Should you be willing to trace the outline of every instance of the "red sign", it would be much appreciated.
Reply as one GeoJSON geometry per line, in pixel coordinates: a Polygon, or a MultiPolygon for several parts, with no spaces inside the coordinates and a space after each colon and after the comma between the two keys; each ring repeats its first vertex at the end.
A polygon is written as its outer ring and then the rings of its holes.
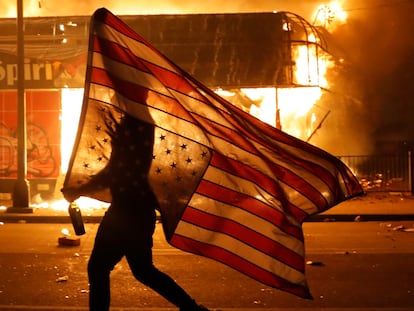
{"type": "MultiPolygon", "coordinates": [[[[58,176],[60,168],[60,144],[61,140],[60,135],[60,95],[60,91],[26,91],[27,125],[27,178],[45,178],[49,177],[54,178],[58,176]]],[[[15,178],[17,174],[18,163],[17,162],[17,105],[17,91],[2,91],[0,95],[0,178],[15,178]]]]}

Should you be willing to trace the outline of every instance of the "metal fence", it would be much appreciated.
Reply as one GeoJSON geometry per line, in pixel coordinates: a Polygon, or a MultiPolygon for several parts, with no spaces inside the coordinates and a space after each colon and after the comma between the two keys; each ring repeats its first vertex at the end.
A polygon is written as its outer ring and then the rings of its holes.
{"type": "Polygon", "coordinates": [[[339,156],[339,158],[351,169],[358,179],[363,187],[365,191],[395,191],[404,192],[412,190],[412,156],[411,152],[397,155],[377,155],[355,156],[339,156]]]}

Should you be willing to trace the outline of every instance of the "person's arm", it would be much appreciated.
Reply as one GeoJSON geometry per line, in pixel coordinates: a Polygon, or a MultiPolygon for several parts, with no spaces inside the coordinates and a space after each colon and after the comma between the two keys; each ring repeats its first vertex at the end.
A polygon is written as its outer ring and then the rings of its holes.
{"type": "Polygon", "coordinates": [[[81,196],[87,196],[89,193],[96,192],[104,188],[108,187],[108,166],[92,177],[88,182],[78,187],[67,187],[60,189],[65,199],[69,202],[73,202],[81,196]]]}

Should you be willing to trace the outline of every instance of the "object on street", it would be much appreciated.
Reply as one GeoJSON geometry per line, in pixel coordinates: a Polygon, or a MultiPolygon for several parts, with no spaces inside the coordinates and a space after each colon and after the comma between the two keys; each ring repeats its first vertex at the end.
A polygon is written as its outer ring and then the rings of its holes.
{"type": "Polygon", "coordinates": [[[324,264],[322,262],[318,261],[312,261],[310,260],[306,262],[307,265],[318,266],[323,266],[324,264]]]}
{"type": "Polygon", "coordinates": [[[69,205],[68,210],[73,226],[75,232],[77,236],[85,234],[85,230],[83,221],[80,208],[79,207],[76,203],[72,202],[69,205]]]}
{"type": "Polygon", "coordinates": [[[67,275],[65,276],[63,276],[56,279],[56,282],[59,282],[57,283],[62,282],[67,282],[69,278],[67,275]]]}
{"type": "Polygon", "coordinates": [[[58,244],[61,246],[79,246],[80,244],[80,239],[81,238],[77,237],[68,236],[58,237],[58,244]]]}

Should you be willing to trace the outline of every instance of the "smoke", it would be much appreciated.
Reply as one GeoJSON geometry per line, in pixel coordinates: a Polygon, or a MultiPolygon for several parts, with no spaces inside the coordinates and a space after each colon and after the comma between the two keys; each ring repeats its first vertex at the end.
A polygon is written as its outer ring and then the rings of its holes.
{"type": "Polygon", "coordinates": [[[337,65],[329,80],[334,82],[329,87],[333,94],[341,95],[325,101],[326,105],[336,105],[332,109],[334,119],[343,126],[343,132],[349,135],[342,135],[342,144],[348,149],[357,149],[361,155],[361,150],[367,153],[379,152],[392,153],[411,147],[414,141],[414,128],[412,120],[414,113],[414,107],[412,103],[412,86],[414,82],[414,62],[413,58],[414,44],[411,38],[414,24],[413,14],[414,2],[408,1],[348,0],[344,6],[348,11],[348,21],[334,32],[331,39],[335,41],[333,45],[338,46],[343,53],[344,62],[337,65]]]}

